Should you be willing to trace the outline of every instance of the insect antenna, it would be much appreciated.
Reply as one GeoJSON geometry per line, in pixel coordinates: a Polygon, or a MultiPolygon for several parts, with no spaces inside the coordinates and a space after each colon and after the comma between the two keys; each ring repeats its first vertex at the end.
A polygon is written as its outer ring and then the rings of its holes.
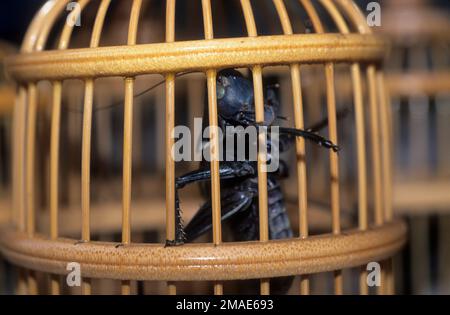
{"type": "MultiPolygon", "coordinates": [[[[142,96],[163,84],[167,81],[164,79],[153,85],[139,92],[132,97],[135,98],[142,96]]],[[[125,101],[121,100],[106,106],[95,108],[94,107],[93,112],[96,112],[111,109],[118,106],[122,105],[125,101]]],[[[83,113],[83,109],[67,108],[67,111],[74,113],[83,113]]],[[[185,75],[195,73],[195,71],[189,71],[187,72],[183,72],[176,74],[177,78],[185,75]]]]}

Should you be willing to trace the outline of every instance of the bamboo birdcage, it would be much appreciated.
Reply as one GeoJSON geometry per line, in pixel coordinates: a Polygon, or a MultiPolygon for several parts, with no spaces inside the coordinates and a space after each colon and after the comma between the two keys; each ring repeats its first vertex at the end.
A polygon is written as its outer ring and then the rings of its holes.
{"type": "Polygon", "coordinates": [[[410,243],[403,257],[404,269],[411,270],[410,274],[404,273],[404,292],[416,294],[443,293],[449,292],[450,274],[448,267],[450,258],[447,247],[448,240],[450,199],[448,192],[450,188],[450,146],[448,142],[450,111],[450,61],[449,57],[450,41],[450,14],[426,0],[404,1],[385,1],[382,32],[389,37],[392,43],[392,49],[388,63],[387,81],[393,104],[393,137],[395,157],[394,206],[395,212],[408,218],[410,225],[410,243]]]}
{"type": "MultiPolygon", "coordinates": [[[[270,294],[270,278],[300,275],[296,292],[309,293],[312,274],[332,273],[335,294],[344,293],[343,269],[354,269],[357,273],[360,293],[368,293],[365,265],[371,262],[382,262],[382,284],[377,293],[394,293],[391,258],[405,242],[406,227],[402,221],[394,220],[392,213],[390,183],[391,177],[388,104],[381,65],[386,47],[382,38],[373,35],[360,11],[350,0],[292,1],[215,1],[203,0],[189,10],[190,19],[203,22],[200,29],[192,31],[196,37],[176,41],[177,26],[187,17],[184,10],[179,17],[175,0],[163,1],[164,42],[138,43],[144,11],[157,7],[154,1],[129,0],[129,18],[126,44],[100,46],[103,28],[106,28],[111,1],[78,1],[81,11],[96,8],[91,29],[81,31],[91,35],[89,46],[70,48],[72,32],[78,31],[71,23],[63,23],[56,49],[48,49],[48,38],[58,25],[58,19],[66,20],[68,0],[56,0],[46,2],[31,24],[19,54],[7,61],[8,72],[19,85],[15,110],[13,219],[9,228],[1,232],[1,251],[19,270],[18,291],[32,293],[67,293],[58,278],[67,273],[67,262],[80,262],[83,278],[81,293],[97,293],[93,280],[110,279],[121,283],[122,294],[130,293],[136,282],[167,281],[167,293],[179,293],[185,283],[210,282],[215,294],[228,293],[228,284],[236,280],[261,279],[261,294],[270,294]],[[220,218],[220,195],[219,160],[211,161],[213,220],[212,242],[165,247],[163,241],[175,238],[175,186],[176,166],[170,153],[175,139],[170,137],[178,111],[182,111],[185,99],[178,97],[178,73],[196,71],[206,85],[204,92],[209,112],[209,125],[217,126],[216,78],[217,70],[227,68],[247,68],[254,83],[256,115],[260,121],[263,114],[263,75],[283,77],[284,99],[291,104],[291,122],[297,128],[305,128],[305,111],[315,111],[321,104],[305,104],[302,94],[315,88],[323,91],[324,104],[328,117],[328,137],[338,143],[337,103],[341,92],[335,85],[334,70],[338,67],[351,81],[352,106],[351,131],[355,145],[347,149],[357,162],[355,167],[332,152],[320,151],[326,162],[326,183],[319,187],[309,187],[317,162],[308,160],[311,149],[301,138],[296,143],[296,156],[291,166],[296,176],[296,205],[292,216],[296,218],[297,237],[285,240],[268,240],[267,173],[258,171],[260,240],[252,242],[227,242],[220,218]],[[155,103],[164,115],[163,123],[157,123],[155,133],[159,137],[153,150],[164,153],[165,202],[153,196],[137,201],[134,195],[134,130],[137,86],[140,79],[149,75],[162,75],[165,79],[165,100],[155,103]],[[120,201],[111,203],[95,197],[94,182],[102,178],[92,170],[92,151],[102,143],[94,143],[95,110],[99,81],[103,85],[102,94],[107,94],[109,85],[115,94],[118,85],[107,80],[114,77],[122,82],[123,118],[120,201]],[[81,98],[83,112],[80,133],[80,203],[68,210],[61,204],[61,174],[67,165],[61,155],[74,159],[60,148],[64,106],[81,98]],[[328,191],[325,195],[330,222],[327,232],[311,235],[309,188],[328,191]],[[346,226],[341,225],[341,186],[338,174],[350,171],[355,174],[349,189],[357,191],[354,209],[355,215],[346,226]],[[133,239],[137,225],[143,230],[149,221],[165,231],[159,242],[138,242],[133,239]],[[114,241],[100,242],[92,238],[102,228],[103,220],[120,233],[120,248],[114,241]],[[63,227],[75,220],[73,208],[80,218],[78,233],[67,238],[63,227]],[[64,84],[75,79],[82,83],[82,88],[66,97],[64,84]],[[40,115],[36,105],[39,94],[49,92],[51,97],[40,115]],[[264,21],[264,35],[260,35],[257,25],[263,7],[273,19],[264,21]],[[223,11],[217,11],[218,5],[222,8],[233,8],[233,21],[227,21],[223,11]],[[37,146],[35,141],[47,136],[49,145],[37,146]],[[49,132],[36,134],[47,120],[49,132]],[[215,38],[215,29],[220,29],[226,36],[215,38]],[[244,29],[237,29],[235,22],[240,18],[244,29]],[[37,203],[38,192],[45,195],[48,190],[49,198],[41,197],[37,203]],[[36,161],[48,172],[37,170],[36,161]],[[275,24],[282,32],[273,32],[275,24]],[[153,220],[140,219],[150,216],[153,220]]],[[[213,132],[211,151],[219,143],[213,132]]],[[[194,94],[195,103],[203,102],[200,95],[194,94]]],[[[67,124],[76,118],[66,114],[67,124]]],[[[196,91],[187,87],[188,96],[196,91]]],[[[108,159],[117,159],[111,151],[108,159]]],[[[160,89],[156,96],[164,95],[160,89]]]]}

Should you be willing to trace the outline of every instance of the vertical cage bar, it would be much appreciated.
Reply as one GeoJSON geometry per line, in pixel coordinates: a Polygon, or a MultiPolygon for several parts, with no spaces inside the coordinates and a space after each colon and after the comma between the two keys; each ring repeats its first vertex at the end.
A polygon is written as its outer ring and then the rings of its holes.
{"type": "MultiPolygon", "coordinates": [[[[267,190],[266,153],[266,136],[264,131],[259,130],[258,135],[258,185],[259,225],[260,241],[269,241],[268,215],[268,194],[267,190]]],[[[255,110],[256,122],[264,122],[264,100],[263,93],[262,70],[262,66],[258,65],[252,68],[255,103],[255,110]]],[[[241,4],[249,37],[258,37],[256,25],[251,4],[249,0],[241,0],[241,4]]],[[[261,279],[261,294],[266,295],[270,294],[270,286],[269,279],[261,279]]]]}
{"type": "Polygon", "coordinates": [[[331,17],[333,21],[337,27],[340,33],[344,34],[348,34],[351,32],[350,31],[347,24],[345,20],[336,7],[334,3],[330,0],[319,0],[323,7],[324,7],[331,17]]]}
{"type": "MultiPolygon", "coordinates": [[[[61,115],[61,106],[62,82],[53,82],[53,91],[51,125],[50,156],[50,238],[55,240],[58,236],[58,184],[59,162],[60,123],[61,115]]],[[[50,275],[50,288],[51,294],[56,295],[60,293],[59,278],[57,275],[50,275]]]]}
{"type": "MultiPolygon", "coordinates": [[[[213,243],[218,246],[222,241],[221,216],[220,182],[219,167],[219,152],[218,118],[217,107],[216,84],[216,70],[207,70],[207,77],[208,100],[209,118],[210,135],[211,177],[212,214],[213,232],[213,243]]],[[[210,0],[202,0],[202,5],[205,39],[213,39],[214,35],[213,28],[213,24],[210,0]]],[[[223,287],[222,283],[218,282],[214,284],[214,292],[217,296],[223,294],[223,287]]]]}
{"type": "MultiPolygon", "coordinates": [[[[367,171],[365,151],[364,122],[364,112],[362,96],[361,75],[360,65],[357,63],[352,64],[352,75],[354,82],[355,115],[356,119],[357,138],[359,190],[359,230],[366,230],[368,227],[367,190],[367,171]]],[[[358,8],[352,1],[346,0],[336,0],[336,2],[343,10],[361,34],[371,34],[372,32],[366,21],[366,19],[358,8]]],[[[362,268],[360,274],[360,294],[368,294],[368,289],[366,281],[367,277],[367,272],[365,268],[362,268]]]]}
{"type": "MultiPolygon", "coordinates": [[[[310,0],[300,0],[301,5],[302,5],[311,21],[314,28],[316,32],[320,34],[324,33],[324,28],[316,10],[310,0]]],[[[303,294],[309,294],[310,290],[309,285],[309,278],[305,276],[302,276],[300,282],[300,293],[303,294]]],[[[307,236],[308,234],[308,226],[306,226],[306,231],[304,226],[303,228],[303,235],[307,236]]],[[[301,224],[300,227],[302,228],[301,224]]],[[[301,233],[302,235],[302,230],[301,233]]]]}
{"type": "Polygon", "coordinates": [[[59,151],[60,120],[61,114],[61,106],[62,82],[54,82],[53,86],[52,112],[50,150],[50,237],[55,240],[58,236],[58,185],[59,151]]]}
{"type": "Polygon", "coordinates": [[[25,151],[26,129],[26,112],[27,94],[26,87],[20,85],[19,90],[19,96],[17,114],[18,125],[16,138],[17,144],[17,162],[13,161],[17,170],[17,184],[16,188],[17,192],[17,201],[18,213],[17,224],[19,231],[24,232],[26,228],[25,217],[25,151]]]}
{"type": "MultiPolygon", "coordinates": [[[[303,138],[297,136],[296,141],[296,146],[298,182],[297,184],[298,188],[299,223],[299,238],[307,238],[309,234],[307,194],[306,159],[306,153],[305,142],[303,138]]],[[[299,129],[304,129],[303,102],[301,88],[300,65],[295,64],[291,66],[291,76],[293,92],[294,118],[295,127],[299,129]]],[[[310,280],[309,275],[302,275],[300,278],[300,294],[309,294],[310,280]]]]}
{"type": "MultiPolygon", "coordinates": [[[[332,230],[333,234],[341,234],[340,215],[340,204],[339,181],[339,162],[337,153],[330,151],[329,155],[330,163],[330,181],[332,224],[332,230]]],[[[325,73],[328,117],[329,137],[332,142],[338,145],[337,130],[336,103],[334,72],[334,65],[330,63],[325,64],[325,73]]],[[[333,2],[326,0],[320,0],[322,5],[330,15],[341,33],[349,33],[349,30],[343,18],[335,6],[333,2]]],[[[343,279],[342,270],[336,270],[334,273],[334,289],[336,294],[343,294],[343,279]]],[[[323,26],[321,26],[318,32],[323,31],[323,26]]]]}
{"type": "MultiPolygon", "coordinates": [[[[84,98],[83,115],[82,142],[82,152],[81,183],[81,194],[82,216],[81,239],[82,242],[90,242],[90,174],[91,152],[92,123],[94,88],[94,79],[87,79],[85,82],[84,98]]],[[[106,14],[110,4],[110,0],[102,0],[95,19],[93,30],[91,37],[90,46],[92,48],[98,47],[106,14]]],[[[91,279],[83,279],[82,288],[82,294],[86,295],[90,295],[92,291],[91,279]]]]}
{"type": "MultiPolygon", "coordinates": [[[[27,121],[25,158],[26,160],[26,168],[25,170],[26,178],[25,182],[26,186],[26,198],[25,198],[27,218],[27,226],[26,228],[28,236],[31,237],[34,235],[35,225],[35,209],[34,188],[35,171],[34,167],[36,142],[36,122],[37,100],[37,88],[35,83],[29,83],[28,88],[27,121]]],[[[37,291],[36,274],[33,270],[27,270],[28,294],[34,295],[38,293],[37,291]]]]}
{"type": "Polygon", "coordinates": [[[366,18],[360,10],[359,8],[353,0],[335,0],[336,4],[338,4],[348,16],[351,21],[355,26],[356,27],[358,32],[362,34],[372,34],[372,32],[371,28],[368,24],[366,18]]]}
{"type": "Polygon", "coordinates": [[[379,115],[379,103],[377,97],[377,89],[375,66],[371,65],[367,67],[367,76],[370,110],[371,137],[372,143],[372,171],[374,190],[374,211],[375,215],[374,219],[376,225],[382,225],[384,220],[382,204],[381,177],[381,155],[380,140],[379,115]]]}
{"type": "MultiPolygon", "coordinates": [[[[81,220],[82,218],[81,227],[81,242],[90,242],[90,169],[91,147],[92,125],[92,113],[94,89],[94,83],[93,79],[87,79],[85,82],[84,101],[83,118],[82,135],[81,180],[81,220]]],[[[89,279],[83,278],[82,285],[82,294],[87,295],[91,294],[91,283],[89,279]]]]}
{"type": "MultiPolygon", "coordinates": [[[[166,75],[166,85],[165,89],[166,97],[166,105],[165,122],[166,126],[165,130],[166,148],[166,176],[165,180],[166,186],[166,240],[175,240],[175,163],[173,159],[172,152],[174,141],[172,134],[175,124],[175,73],[171,73],[166,75]]],[[[166,0],[166,42],[175,42],[175,14],[176,0],[166,0]]],[[[176,294],[177,289],[175,284],[168,282],[167,285],[168,293],[172,295],[176,294]]]]}
{"type": "MultiPolygon", "coordinates": [[[[301,137],[296,137],[297,170],[298,176],[297,177],[299,224],[299,238],[307,238],[309,233],[308,224],[307,186],[305,140],[301,137]]],[[[304,129],[304,124],[303,101],[301,87],[300,64],[291,64],[290,68],[293,99],[295,127],[299,129],[304,129]]],[[[292,25],[283,0],[272,0],[275,6],[285,35],[289,35],[293,34],[292,25]]],[[[309,292],[309,278],[306,274],[305,276],[300,276],[300,291],[305,294],[309,292]]]]}
{"type": "MultiPolygon", "coordinates": [[[[392,194],[392,148],[391,144],[392,134],[390,131],[390,119],[391,115],[390,108],[390,101],[386,92],[386,88],[382,72],[378,71],[376,75],[377,87],[380,104],[378,107],[379,111],[379,119],[381,132],[382,144],[381,152],[382,154],[382,173],[384,209],[384,220],[390,223],[393,219],[392,194]]],[[[395,280],[393,266],[393,258],[389,258],[384,262],[386,283],[384,293],[390,295],[395,293],[395,280]]]]}
{"type": "Polygon", "coordinates": [[[393,267],[394,257],[393,257],[386,260],[385,263],[386,282],[384,294],[389,295],[394,295],[395,293],[395,278],[394,271],[393,267]]]}
{"type": "Polygon", "coordinates": [[[377,72],[378,97],[380,101],[379,112],[379,120],[381,125],[382,149],[383,186],[384,200],[384,211],[385,219],[388,223],[393,220],[392,193],[392,145],[391,141],[392,137],[390,122],[391,122],[390,101],[386,92],[386,86],[382,72],[377,72]]]}
{"type": "MultiPolygon", "coordinates": [[[[60,38],[58,45],[58,49],[67,49],[70,43],[71,37],[75,24],[71,23],[65,23],[60,38]]],[[[67,19],[68,21],[72,21],[76,20],[78,14],[81,14],[81,12],[89,2],[91,0],[79,0],[78,3],[79,6],[79,10],[74,10],[69,14],[67,19]]]]}
{"type": "MultiPolygon", "coordinates": [[[[30,209],[28,216],[26,216],[26,212],[30,205],[34,207],[34,162],[29,159],[34,159],[34,155],[29,152],[30,147],[34,151],[34,131],[36,115],[36,95],[30,96],[26,86],[20,86],[18,94],[17,122],[18,126],[14,136],[17,141],[16,161],[14,167],[17,168],[17,179],[15,179],[15,192],[17,211],[17,224],[19,231],[26,231],[30,234],[34,234],[34,209],[30,209]],[[31,117],[26,113],[31,110],[31,117]],[[29,193],[31,193],[31,199],[27,198],[29,193]],[[32,134],[31,139],[28,133],[32,134]]],[[[33,20],[26,34],[21,49],[23,53],[42,50],[46,42],[51,27],[60,13],[65,7],[68,0],[49,2],[44,6],[40,10],[33,20]]],[[[35,273],[20,269],[19,273],[18,288],[19,292],[24,293],[27,286],[29,293],[33,293],[37,292],[37,287],[35,281],[35,273]]],[[[36,90],[35,86],[30,90],[36,90]]]]}
{"type": "MultiPolygon", "coordinates": [[[[260,241],[264,242],[269,240],[268,213],[268,200],[267,183],[266,160],[266,154],[265,150],[266,146],[266,137],[265,133],[260,131],[258,134],[258,143],[259,147],[258,154],[258,188],[259,220],[260,241]]],[[[252,69],[253,73],[253,79],[255,95],[255,102],[256,122],[264,122],[264,105],[263,92],[262,71],[262,67],[257,66],[252,69]]],[[[270,285],[268,279],[261,279],[261,294],[266,295],[270,294],[270,285]]]]}
{"type": "Polygon", "coordinates": [[[49,21],[49,19],[52,15],[52,12],[60,12],[66,5],[67,0],[63,0],[61,1],[57,1],[47,2],[45,6],[42,6],[33,19],[25,35],[21,48],[22,53],[30,52],[34,50],[42,32],[42,28],[44,23],[49,21]]]}
{"type": "MultiPolygon", "coordinates": [[[[210,148],[211,164],[211,179],[212,207],[213,237],[213,241],[216,246],[222,243],[221,220],[220,186],[219,165],[219,148],[218,121],[216,93],[216,70],[209,70],[207,74],[208,102],[209,110],[210,138],[211,144],[210,148]]],[[[214,292],[217,296],[223,294],[223,286],[221,282],[217,282],[214,286],[214,292]]]]}
{"type": "MultiPolygon", "coordinates": [[[[330,163],[330,181],[332,222],[332,230],[333,234],[341,234],[340,216],[340,207],[339,184],[339,165],[338,154],[330,149],[329,155],[330,163]]],[[[334,73],[334,67],[332,63],[327,63],[325,67],[327,102],[329,136],[329,140],[338,145],[337,128],[336,103],[334,73]]],[[[338,270],[334,272],[334,288],[336,294],[343,294],[343,284],[342,271],[338,270]]]]}
{"type": "Polygon", "coordinates": [[[13,213],[12,214],[11,223],[13,227],[18,229],[19,219],[19,214],[18,205],[19,201],[18,190],[18,166],[17,168],[18,153],[19,141],[18,143],[19,117],[19,108],[21,105],[20,97],[17,93],[14,103],[13,112],[12,131],[11,135],[12,157],[12,172],[11,176],[12,186],[12,202],[11,204],[13,213]]]}
{"type": "Polygon", "coordinates": [[[84,295],[91,295],[92,293],[92,283],[91,279],[82,278],[81,294],[84,295]]]}
{"type": "MultiPolygon", "coordinates": [[[[53,82],[53,102],[52,115],[50,168],[50,222],[51,238],[55,240],[58,236],[58,193],[59,155],[59,143],[61,103],[62,93],[62,81],[53,82]]],[[[64,50],[68,48],[75,24],[69,23],[65,23],[59,40],[58,47],[59,50],[64,50]]],[[[86,202],[84,193],[85,185],[83,182],[83,169],[82,171],[82,185],[81,189],[82,193],[82,241],[89,241],[84,236],[83,230],[86,223],[85,220],[85,202],[86,202]]],[[[68,16],[68,20],[75,20],[77,14],[81,14],[81,12],[89,2],[91,0],[80,0],[78,3],[80,10],[73,10],[68,16]]],[[[59,294],[60,290],[58,277],[54,274],[50,279],[51,292],[54,294],[59,294]]],[[[83,279],[82,288],[82,293],[85,293],[87,285],[83,279]]],[[[86,168],[84,157],[82,155],[82,169],[86,168]]],[[[90,126],[83,125],[83,130],[90,126]]],[[[86,110],[86,104],[84,109],[86,110]]],[[[83,145],[83,150],[85,149],[83,145]]]]}
{"type": "MultiPolygon", "coordinates": [[[[358,206],[359,228],[365,231],[368,227],[367,187],[367,169],[365,151],[365,132],[363,106],[363,97],[361,71],[359,63],[353,63],[351,67],[354,97],[357,143],[358,175],[358,206]]],[[[328,0],[322,0],[322,2],[329,12],[341,33],[347,34],[351,33],[345,20],[332,2],[328,0]]],[[[360,290],[361,294],[368,294],[367,280],[367,272],[365,266],[362,266],[360,273],[360,290]]]]}
{"type": "Polygon", "coordinates": [[[38,287],[36,275],[36,272],[32,270],[28,270],[27,273],[27,294],[30,295],[37,295],[38,293],[38,287]]]}
{"type": "MultiPolygon", "coordinates": [[[[122,206],[122,244],[125,245],[130,244],[131,240],[131,201],[132,179],[132,145],[133,115],[134,84],[135,78],[130,77],[125,78],[124,97],[124,120],[123,143],[123,161],[122,206]]],[[[133,0],[131,11],[129,24],[127,45],[136,45],[137,33],[140,11],[141,11],[142,0],[133,0]]],[[[125,279],[121,284],[122,294],[127,295],[131,293],[131,282],[125,279]]]]}
{"type": "MultiPolygon", "coordinates": [[[[85,242],[90,241],[90,164],[91,148],[92,126],[92,117],[94,89],[94,83],[93,79],[87,79],[85,82],[83,119],[82,142],[82,170],[81,175],[82,223],[81,240],[85,242]]],[[[93,48],[98,47],[99,42],[106,14],[111,0],[102,0],[98,11],[96,17],[90,43],[90,47],[93,48]]]]}
{"type": "Polygon", "coordinates": [[[131,196],[131,191],[132,161],[131,157],[132,151],[132,139],[133,109],[134,78],[125,78],[125,93],[124,116],[124,132],[123,155],[123,188],[122,211],[122,244],[130,244],[130,218],[131,196]]]}
{"type": "MultiPolygon", "coordinates": [[[[358,169],[358,226],[360,230],[367,230],[368,226],[367,191],[367,174],[365,145],[365,130],[363,101],[361,75],[360,64],[354,63],[351,67],[351,75],[352,73],[355,113],[356,134],[358,169]]],[[[366,281],[367,273],[363,266],[360,273],[360,290],[361,294],[367,294],[368,290],[366,281]]]]}
{"type": "Polygon", "coordinates": [[[16,294],[19,295],[25,295],[27,292],[26,273],[25,270],[21,268],[17,268],[17,281],[16,294]]]}
{"type": "Polygon", "coordinates": [[[305,10],[315,30],[315,32],[320,34],[324,33],[324,28],[321,21],[319,16],[311,1],[312,0],[299,0],[301,4],[305,10]]]}
{"type": "MultiPolygon", "coordinates": [[[[371,131],[370,131],[372,150],[372,170],[374,194],[374,219],[375,225],[381,225],[384,223],[384,219],[382,199],[383,197],[381,185],[381,156],[380,133],[379,111],[380,105],[377,92],[376,71],[374,64],[367,67],[367,82],[369,99],[370,125],[371,131]]],[[[386,262],[380,264],[381,268],[381,272],[380,276],[381,280],[381,285],[377,289],[377,294],[384,294],[386,281],[386,262]]]]}
{"type": "Polygon", "coordinates": [[[94,81],[88,78],[85,82],[83,116],[82,139],[81,188],[81,205],[82,215],[81,238],[82,242],[90,242],[90,170],[91,148],[92,124],[92,113],[94,89],[94,81]]]}
{"type": "Polygon", "coordinates": [[[35,180],[35,154],[36,132],[37,99],[37,87],[35,83],[30,83],[28,87],[27,122],[26,129],[26,198],[27,224],[26,228],[28,236],[33,236],[35,231],[35,180]]]}
{"type": "MultiPolygon", "coordinates": [[[[43,14],[45,15],[39,30],[38,34],[35,34],[36,38],[35,40],[33,49],[36,51],[42,51],[45,47],[50,32],[56,21],[60,16],[62,11],[66,9],[67,3],[71,0],[63,0],[59,1],[54,1],[54,5],[48,12],[43,14]]],[[[33,36],[32,34],[29,35],[33,36]]]]}
{"type": "MultiPolygon", "coordinates": [[[[365,231],[368,227],[367,189],[367,171],[365,151],[365,130],[364,123],[363,100],[362,82],[360,65],[354,62],[351,66],[351,70],[355,111],[357,146],[358,174],[358,208],[359,228],[365,231]]],[[[345,20],[336,7],[334,3],[329,0],[321,0],[322,5],[324,6],[334,21],[340,32],[344,34],[349,34],[350,31],[345,20]]],[[[360,294],[368,294],[368,289],[366,281],[367,273],[365,266],[362,266],[360,270],[360,294]]]]}
{"type": "MultiPolygon", "coordinates": [[[[306,154],[305,141],[302,137],[297,137],[296,142],[297,165],[298,179],[298,187],[299,225],[299,238],[305,238],[309,236],[308,218],[307,189],[306,164],[306,154]]],[[[295,64],[291,66],[291,76],[293,92],[293,98],[295,121],[295,127],[298,129],[304,129],[304,123],[303,102],[301,88],[300,65],[295,64]]]]}

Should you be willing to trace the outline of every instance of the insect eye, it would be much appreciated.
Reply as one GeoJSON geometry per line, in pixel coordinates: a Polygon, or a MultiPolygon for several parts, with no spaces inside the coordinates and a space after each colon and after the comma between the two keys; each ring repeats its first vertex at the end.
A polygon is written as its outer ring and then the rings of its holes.
{"type": "Polygon", "coordinates": [[[217,97],[218,99],[222,99],[225,95],[225,89],[222,85],[218,85],[217,88],[217,97]]]}

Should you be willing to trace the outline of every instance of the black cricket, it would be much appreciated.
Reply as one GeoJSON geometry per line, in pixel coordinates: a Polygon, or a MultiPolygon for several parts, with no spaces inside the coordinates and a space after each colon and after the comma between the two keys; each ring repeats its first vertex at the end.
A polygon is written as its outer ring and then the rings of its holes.
{"type": "MultiPolygon", "coordinates": [[[[234,241],[250,241],[259,239],[258,177],[257,162],[248,160],[240,161],[225,161],[220,163],[221,207],[221,220],[229,224],[234,241]]],[[[227,126],[262,126],[271,127],[278,118],[277,113],[279,106],[275,90],[276,86],[269,86],[265,88],[264,104],[264,123],[256,123],[253,87],[252,81],[246,78],[239,72],[233,69],[228,69],[219,72],[217,76],[217,92],[218,118],[219,126],[224,133],[227,126]]],[[[200,169],[176,178],[176,240],[166,240],[166,246],[173,246],[191,242],[212,229],[212,208],[209,190],[205,189],[208,199],[195,215],[186,227],[183,228],[178,190],[189,184],[200,182],[207,183],[211,180],[211,173],[209,163],[201,162],[200,169]]],[[[278,171],[267,174],[268,193],[269,237],[272,240],[289,238],[293,237],[279,181],[288,176],[289,171],[285,163],[280,160],[278,171]]],[[[339,147],[316,133],[320,129],[327,126],[326,119],[307,130],[279,127],[279,152],[286,151],[294,141],[296,137],[302,137],[335,152],[339,151],[339,147]]],[[[280,291],[287,291],[292,281],[292,277],[280,278],[280,291]]],[[[268,158],[270,159],[271,143],[268,136],[267,145],[268,158]]],[[[224,142],[222,147],[227,150],[224,142]]]]}
{"type": "MultiPolygon", "coordinates": [[[[235,241],[246,241],[257,240],[259,236],[258,212],[258,198],[257,161],[224,161],[220,163],[221,197],[221,208],[222,221],[232,221],[231,226],[235,241]]],[[[273,86],[266,88],[264,108],[264,123],[256,123],[255,116],[253,83],[236,70],[228,69],[219,72],[217,76],[218,123],[224,134],[226,126],[272,126],[278,117],[277,112],[279,105],[273,86]]],[[[288,168],[284,162],[280,160],[280,166],[276,172],[268,173],[269,227],[269,233],[270,239],[278,239],[289,238],[293,235],[285,208],[282,194],[278,180],[288,176],[288,168]]],[[[184,229],[182,225],[180,202],[176,193],[176,240],[167,240],[166,245],[179,245],[191,242],[212,229],[212,218],[211,199],[203,205],[184,229]]],[[[327,125],[322,122],[306,131],[298,129],[279,127],[279,152],[287,151],[296,136],[303,137],[335,152],[339,151],[339,147],[316,133],[317,129],[327,125]]],[[[211,181],[211,172],[208,163],[202,163],[200,169],[176,178],[176,191],[191,183],[211,181]]],[[[271,144],[269,138],[267,142],[269,158],[271,144]]]]}

